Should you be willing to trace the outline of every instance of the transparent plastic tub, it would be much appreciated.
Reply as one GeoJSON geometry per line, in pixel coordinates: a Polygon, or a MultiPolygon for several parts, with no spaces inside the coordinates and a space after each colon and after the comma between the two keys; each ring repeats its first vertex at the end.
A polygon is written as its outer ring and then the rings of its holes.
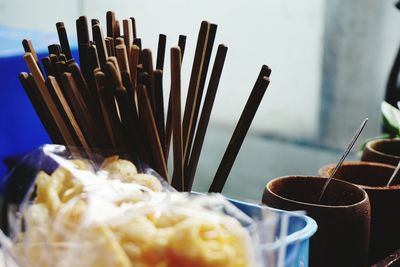
{"type": "MultiPolygon", "coordinates": [[[[296,213],[281,211],[239,201],[227,199],[236,207],[243,212],[243,216],[231,209],[226,200],[221,202],[214,202],[222,207],[210,208],[215,210],[222,209],[224,213],[236,218],[246,228],[249,221],[255,222],[255,226],[248,227],[252,231],[256,231],[258,240],[255,247],[256,259],[262,259],[263,264],[258,266],[280,267],[287,266],[308,266],[308,251],[309,239],[317,229],[315,221],[304,215],[296,213]],[[267,219],[265,219],[266,214],[269,214],[267,219]]],[[[8,267],[29,267],[27,266],[17,265],[13,259],[13,255],[8,250],[12,245],[11,241],[8,237],[9,233],[9,215],[17,210],[22,204],[27,202],[27,197],[32,197],[29,192],[33,190],[35,179],[40,171],[44,171],[51,174],[58,166],[63,164],[64,159],[76,158],[76,154],[70,150],[62,146],[50,145],[45,145],[25,157],[2,181],[1,186],[7,189],[3,197],[2,220],[0,240],[3,249],[4,265],[8,267]]],[[[140,173],[149,173],[155,176],[161,181],[164,192],[173,192],[175,191],[152,170],[135,158],[124,155],[124,158],[128,158],[135,163],[140,173]]],[[[97,154],[91,161],[95,165],[114,153],[109,152],[97,154]]],[[[79,154],[78,158],[83,156],[79,154]]]]}

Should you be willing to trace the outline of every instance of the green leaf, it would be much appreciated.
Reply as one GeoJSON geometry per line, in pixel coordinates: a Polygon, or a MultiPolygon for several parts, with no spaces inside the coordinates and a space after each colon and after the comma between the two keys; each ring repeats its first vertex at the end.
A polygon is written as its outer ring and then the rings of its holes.
{"type": "Polygon", "coordinates": [[[381,110],[383,117],[383,125],[385,132],[389,134],[394,136],[398,136],[400,133],[400,110],[394,107],[388,103],[386,102],[382,102],[381,106],[381,110]]]}

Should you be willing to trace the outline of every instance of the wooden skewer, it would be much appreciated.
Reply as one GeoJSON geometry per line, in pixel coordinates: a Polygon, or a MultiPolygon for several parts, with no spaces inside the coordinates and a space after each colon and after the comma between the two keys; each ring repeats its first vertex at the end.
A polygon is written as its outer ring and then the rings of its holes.
{"type": "Polygon", "coordinates": [[[63,140],[65,145],[76,146],[73,139],[59,112],[52,99],[50,93],[49,93],[45,84],[44,78],[34,58],[30,52],[24,54],[24,58],[25,62],[32,74],[34,80],[39,90],[41,97],[47,105],[51,115],[57,126],[61,134],[63,140]]]}
{"type": "Polygon", "coordinates": [[[162,34],[159,34],[158,47],[157,54],[156,69],[163,70],[164,68],[165,51],[166,47],[166,35],[162,34]]]}
{"type": "Polygon", "coordinates": [[[223,68],[228,48],[225,45],[221,44],[218,48],[208,87],[200,117],[198,127],[196,131],[196,134],[193,145],[193,148],[190,155],[190,160],[187,162],[185,162],[185,167],[186,191],[191,191],[196,171],[202,148],[210,117],[213,105],[217,91],[223,68]]]}
{"type": "Polygon", "coordinates": [[[200,81],[197,96],[195,100],[193,114],[193,119],[190,125],[190,129],[188,129],[188,133],[186,142],[184,145],[184,150],[185,164],[187,164],[189,159],[191,149],[194,135],[196,127],[201,103],[206,79],[210,60],[217,29],[217,25],[211,23],[208,36],[207,41],[205,54],[200,76],[200,81]]]}
{"type": "Polygon", "coordinates": [[[144,116],[146,121],[145,125],[146,131],[152,152],[152,154],[154,161],[154,167],[157,172],[165,179],[169,182],[169,178],[161,144],[159,139],[156,126],[152,112],[151,105],[148,97],[146,88],[143,85],[139,84],[137,89],[139,108],[140,112],[140,116],[144,116]]]}
{"type": "Polygon", "coordinates": [[[182,135],[181,112],[181,60],[180,51],[179,47],[174,47],[170,49],[171,57],[171,81],[172,107],[172,114],[173,136],[173,160],[174,168],[172,180],[171,185],[178,190],[183,191],[185,187],[184,183],[183,160],[183,142],[182,135]]]}
{"type": "Polygon", "coordinates": [[[200,28],[198,39],[196,47],[195,57],[193,63],[188,92],[186,100],[185,108],[184,112],[182,125],[183,133],[183,148],[184,154],[188,149],[189,137],[191,133],[192,128],[195,118],[194,119],[195,108],[199,92],[201,78],[201,74],[203,67],[207,46],[207,41],[209,33],[210,27],[210,23],[206,21],[203,21],[200,28]]]}
{"type": "MultiPolygon", "coordinates": [[[[229,174],[249,128],[265,92],[269,84],[269,79],[267,76],[263,76],[261,79],[257,79],[257,81],[248,99],[244,109],[234,131],[228,146],[225,152],[221,162],[215,175],[212,183],[209,189],[209,192],[221,192],[229,174]]],[[[260,73],[262,75],[264,67],[260,73]]]]}
{"type": "Polygon", "coordinates": [[[50,113],[46,104],[40,95],[39,90],[34,81],[33,76],[23,72],[19,76],[20,81],[23,87],[39,118],[53,143],[63,144],[64,142],[60,132],[53,118],[50,113]]]}

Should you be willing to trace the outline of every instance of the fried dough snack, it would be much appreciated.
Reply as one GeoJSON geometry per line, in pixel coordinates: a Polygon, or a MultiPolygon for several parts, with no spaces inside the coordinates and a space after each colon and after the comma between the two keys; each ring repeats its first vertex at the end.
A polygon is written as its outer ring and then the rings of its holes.
{"type": "MultiPolygon", "coordinates": [[[[36,196],[33,202],[22,210],[25,229],[16,236],[13,251],[24,266],[35,267],[188,267],[237,267],[254,266],[250,250],[249,235],[236,219],[206,209],[190,200],[189,196],[176,193],[163,193],[161,183],[156,177],[146,174],[138,174],[135,165],[129,161],[114,156],[105,160],[95,177],[79,177],[66,168],[60,167],[50,175],[40,171],[36,180],[36,196]]],[[[94,170],[88,162],[79,160],[69,162],[82,174],[93,174],[94,170]]]]}

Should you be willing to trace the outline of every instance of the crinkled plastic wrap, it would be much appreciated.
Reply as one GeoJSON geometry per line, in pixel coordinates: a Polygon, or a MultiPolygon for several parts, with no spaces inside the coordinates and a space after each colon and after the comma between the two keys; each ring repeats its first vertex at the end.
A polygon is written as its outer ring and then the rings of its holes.
{"type": "Polygon", "coordinates": [[[31,155],[22,164],[29,165],[28,172],[35,174],[30,184],[22,201],[8,204],[8,236],[1,234],[0,239],[4,252],[7,256],[7,266],[30,267],[104,267],[173,267],[206,267],[210,266],[229,267],[275,266],[276,259],[263,245],[272,242],[274,238],[276,219],[272,214],[251,218],[242,212],[219,194],[206,195],[179,193],[172,189],[164,180],[149,168],[145,168],[137,161],[114,155],[105,157],[96,155],[91,159],[83,158],[62,146],[46,145],[31,155]]]}

